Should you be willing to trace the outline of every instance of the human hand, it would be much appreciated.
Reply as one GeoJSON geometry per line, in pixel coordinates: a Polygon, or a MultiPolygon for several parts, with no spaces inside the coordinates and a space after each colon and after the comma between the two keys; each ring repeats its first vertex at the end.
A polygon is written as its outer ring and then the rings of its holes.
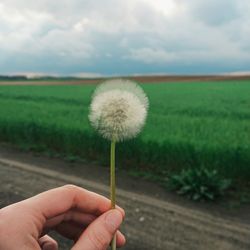
{"type": "Polygon", "coordinates": [[[104,197],[76,186],[72,185],[66,185],[37,195],[33,197],[6,207],[0,210],[0,249],[9,250],[57,250],[58,246],[57,242],[46,234],[51,230],[55,230],[66,238],[74,240],[75,243],[72,250],[103,250],[107,248],[114,234],[116,234],[118,248],[125,244],[125,238],[121,232],[117,231],[125,215],[124,210],[118,207],[115,209],[110,210],[110,201],[104,197]]]}

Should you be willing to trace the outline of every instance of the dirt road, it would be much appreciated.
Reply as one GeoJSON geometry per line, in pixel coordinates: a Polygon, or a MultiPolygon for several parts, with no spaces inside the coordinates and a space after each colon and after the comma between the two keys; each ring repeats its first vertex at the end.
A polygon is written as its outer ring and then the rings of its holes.
{"type": "MultiPolygon", "coordinates": [[[[130,250],[148,250],[146,249],[177,250],[204,250],[238,250],[250,249],[250,225],[239,221],[223,219],[209,214],[176,205],[166,201],[120,189],[117,190],[118,196],[118,202],[126,211],[126,219],[122,228],[127,238],[127,244],[123,249],[130,250]]],[[[39,192],[68,183],[71,183],[82,186],[96,192],[108,195],[108,186],[91,180],[86,180],[82,178],[42,167],[4,158],[0,158],[0,207],[33,195],[39,192]]],[[[56,236],[60,243],[60,249],[70,249],[71,243],[56,236]]]]}

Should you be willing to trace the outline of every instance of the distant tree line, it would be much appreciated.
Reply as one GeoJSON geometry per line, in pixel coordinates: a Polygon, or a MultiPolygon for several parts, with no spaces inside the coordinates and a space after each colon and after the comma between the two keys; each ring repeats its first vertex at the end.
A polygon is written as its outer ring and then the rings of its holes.
{"type": "Polygon", "coordinates": [[[12,76],[0,75],[0,81],[59,81],[76,80],[85,80],[92,79],[90,80],[98,79],[100,78],[85,78],[69,76],[58,77],[56,76],[42,76],[32,77],[28,77],[24,75],[14,75],[12,76]]]}
{"type": "Polygon", "coordinates": [[[27,80],[27,77],[23,75],[19,75],[11,76],[0,75],[0,81],[4,81],[2,80],[7,81],[23,81],[27,80]]]}

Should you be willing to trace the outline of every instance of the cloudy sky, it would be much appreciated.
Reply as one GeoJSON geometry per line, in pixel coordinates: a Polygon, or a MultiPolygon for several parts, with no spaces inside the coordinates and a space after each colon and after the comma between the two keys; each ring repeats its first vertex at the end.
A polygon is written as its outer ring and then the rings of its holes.
{"type": "Polygon", "coordinates": [[[0,74],[27,73],[43,73],[69,75],[116,75],[161,73],[192,74],[235,72],[243,72],[250,71],[250,0],[125,0],[62,0],[58,1],[44,0],[0,0],[0,74]]]}

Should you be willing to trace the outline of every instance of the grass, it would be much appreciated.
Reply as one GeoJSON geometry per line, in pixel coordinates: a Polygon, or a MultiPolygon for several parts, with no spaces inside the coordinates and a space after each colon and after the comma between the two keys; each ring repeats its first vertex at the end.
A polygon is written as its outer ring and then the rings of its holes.
{"type": "MultiPolygon", "coordinates": [[[[170,173],[179,171],[184,168],[197,167],[204,167],[217,170],[221,176],[247,182],[250,178],[250,81],[221,81],[219,82],[210,82],[146,84],[142,85],[149,97],[150,103],[149,117],[145,128],[139,138],[128,142],[117,145],[117,152],[118,166],[127,168],[131,171],[142,171],[148,175],[158,176],[163,179],[170,173]]],[[[9,142],[24,147],[42,151],[49,150],[73,157],[81,157],[97,160],[104,164],[108,164],[109,150],[109,145],[93,131],[88,122],[88,110],[91,94],[95,87],[94,85],[74,86],[67,86],[0,86],[0,141],[9,142]]]]}

